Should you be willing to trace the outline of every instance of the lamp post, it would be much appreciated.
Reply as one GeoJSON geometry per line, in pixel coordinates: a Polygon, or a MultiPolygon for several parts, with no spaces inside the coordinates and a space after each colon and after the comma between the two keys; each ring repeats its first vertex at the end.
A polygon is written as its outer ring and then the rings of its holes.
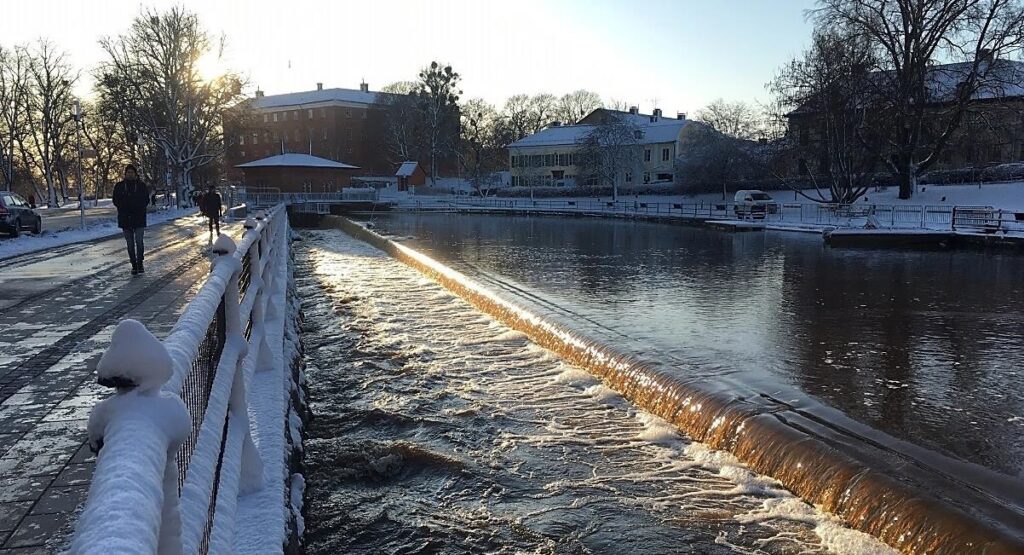
{"type": "Polygon", "coordinates": [[[85,226],[84,191],[82,177],[82,158],[83,154],[81,140],[81,132],[83,115],[80,100],[76,98],[74,108],[74,119],[76,123],[77,162],[76,175],[76,179],[78,190],[78,194],[80,218],[80,225],[84,230],[85,226]]]}

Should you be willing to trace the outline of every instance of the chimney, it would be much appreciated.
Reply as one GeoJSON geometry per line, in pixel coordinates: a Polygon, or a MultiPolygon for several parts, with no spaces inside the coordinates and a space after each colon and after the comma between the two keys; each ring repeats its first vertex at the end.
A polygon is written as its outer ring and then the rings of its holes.
{"type": "Polygon", "coordinates": [[[677,120],[685,120],[686,118],[686,113],[682,112],[677,112],[677,120]]]}
{"type": "Polygon", "coordinates": [[[318,91],[322,91],[323,89],[323,83],[321,82],[317,82],[316,85],[316,90],[318,91]]]}
{"type": "Polygon", "coordinates": [[[255,92],[255,96],[257,99],[265,97],[264,96],[264,91],[257,89],[255,92]]]}
{"type": "Polygon", "coordinates": [[[654,108],[653,113],[654,117],[660,119],[662,116],[662,110],[659,108],[654,108]]]}
{"type": "Polygon", "coordinates": [[[995,55],[992,49],[979,49],[977,55],[978,59],[991,65],[995,60],[995,55]]]}
{"type": "Polygon", "coordinates": [[[637,106],[630,106],[629,111],[629,113],[633,115],[637,115],[639,112],[639,110],[637,106]]]}
{"type": "Polygon", "coordinates": [[[365,92],[369,92],[368,84],[365,81],[360,84],[360,91],[365,92]]]}

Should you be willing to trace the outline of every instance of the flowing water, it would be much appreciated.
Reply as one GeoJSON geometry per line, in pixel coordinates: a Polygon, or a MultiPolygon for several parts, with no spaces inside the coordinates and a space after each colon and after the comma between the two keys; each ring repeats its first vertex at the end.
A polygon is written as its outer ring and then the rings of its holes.
{"type": "Polygon", "coordinates": [[[800,501],[773,480],[755,474],[727,454],[688,440],[665,422],[631,405],[588,373],[565,362],[478,311],[412,269],[340,231],[309,231],[298,245],[296,277],[305,316],[303,329],[313,419],[306,433],[306,546],[311,553],[885,553],[888,548],[800,501]]]}
{"type": "Polygon", "coordinates": [[[831,421],[851,419],[889,436],[909,443],[904,452],[919,447],[1011,477],[1024,478],[1024,309],[1024,257],[1014,254],[975,252],[920,252],[830,249],[815,235],[768,233],[730,233],[660,224],[612,220],[432,214],[397,214],[374,217],[373,225],[496,290],[625,351],[673,367],[680,377],[708,379],[786,401],[831,421]]]}

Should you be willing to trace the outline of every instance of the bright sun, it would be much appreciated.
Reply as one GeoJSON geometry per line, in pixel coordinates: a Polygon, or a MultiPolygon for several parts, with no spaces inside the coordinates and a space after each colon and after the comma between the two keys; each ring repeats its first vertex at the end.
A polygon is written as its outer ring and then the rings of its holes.
{"type": "Polygon", "coordinates": [[[211,81],[224,75],[227,70],[222,57],[215,51],[211,50],[199,58],[196,63],[196,69],[200,78],[205,81],[211,81]]]}

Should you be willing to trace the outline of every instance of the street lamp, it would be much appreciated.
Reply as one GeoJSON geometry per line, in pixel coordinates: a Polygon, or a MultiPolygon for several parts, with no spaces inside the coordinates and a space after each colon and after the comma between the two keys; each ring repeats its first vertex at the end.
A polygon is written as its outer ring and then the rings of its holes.
{"type": "Polygon", "coordinates": [[[82,176],[82,158],[83,154],[81,140],[82,119],[84,115],[82,111],[80,99],[76,99],[74,106],[74,120],[76,124],[77,162],[76,178],[78,189],[78,194],[80,218],[80,225],[84,230],[85,226],[84,191],[82,176]]]}

